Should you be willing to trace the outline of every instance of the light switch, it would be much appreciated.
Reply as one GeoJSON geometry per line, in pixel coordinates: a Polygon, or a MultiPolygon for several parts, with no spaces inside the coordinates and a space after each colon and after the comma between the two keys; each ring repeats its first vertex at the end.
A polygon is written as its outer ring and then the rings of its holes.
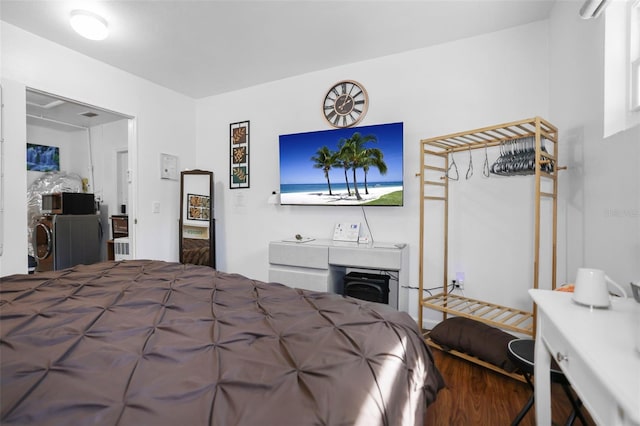
{"type": "Polygon", "coordinates": [[[158,201],[153,201],[152,204],[152,213],[160,213],[160,202],[158,201]]]}

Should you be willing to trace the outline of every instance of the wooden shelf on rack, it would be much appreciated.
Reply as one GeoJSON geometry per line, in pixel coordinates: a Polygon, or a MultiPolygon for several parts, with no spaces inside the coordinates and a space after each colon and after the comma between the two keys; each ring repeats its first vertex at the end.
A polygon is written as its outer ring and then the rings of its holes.
{"type": "MultiPolygon", "coordinates": [[[[538,117],[534,118],[511,122],[495,126],[486,127],[464,132],[461,132],[422,140],[423,144],[431,145],[441,153],[447,153],[465,151],[469,149],[474,149],[495,146],[499,145],[503,142],[527,137],[534,137],[537,135],[555,143],[557,140],[557,128],[547,121],[538,117]]],[[[541,152],[540,155],[548,159],[555,160],[556,156],[549,153],[541,152]]]]}
{"type": "Polygon", "coordinates": [[[440,293],[423,299],[422,303],[422,307],[440,311],[457,316],[469,318],[501,329],[529,335],[533,335],[533,314],[529,312],[456,295],[449,293],[440,293]]]}

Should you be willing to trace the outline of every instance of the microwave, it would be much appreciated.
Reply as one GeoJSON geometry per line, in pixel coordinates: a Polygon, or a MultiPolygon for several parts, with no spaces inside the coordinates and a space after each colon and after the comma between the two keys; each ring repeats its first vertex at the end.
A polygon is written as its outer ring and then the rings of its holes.
{"type": "Polygon", "coordinates": [[[94,194],[90,193],[82,193],[60,192],[59,193],[45,194],[42,195],[42,214],[74,214],[78,215],[89,214],[94,214],[96,210],[94,194]]]}

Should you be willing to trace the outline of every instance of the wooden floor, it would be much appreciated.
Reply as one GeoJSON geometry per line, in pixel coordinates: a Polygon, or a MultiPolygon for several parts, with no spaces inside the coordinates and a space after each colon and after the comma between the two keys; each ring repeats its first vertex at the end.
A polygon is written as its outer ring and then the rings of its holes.
{"type": "MultiPolygon", "coordinates": [[[[439,392],[437,399],[428,409],[425,426],[482,425],[509,425],[527,401],[531,393],[527,384],[502,375],[434,349],[436,365],[443,375],[447,386],[439,392]]],[[[571,405],[559,384],[552,384],[552,420],[554,424],[564,425],[571,411],[571,405]]],[[[535,404],[519,425],[526,426],[535,426],[535,404]]],[[[584,407],[582,411],[588,421],[588,426],[595,425],[584,407]]],[[[573,425],[582,425],[581,421],[577,418],[573,425]]]]}

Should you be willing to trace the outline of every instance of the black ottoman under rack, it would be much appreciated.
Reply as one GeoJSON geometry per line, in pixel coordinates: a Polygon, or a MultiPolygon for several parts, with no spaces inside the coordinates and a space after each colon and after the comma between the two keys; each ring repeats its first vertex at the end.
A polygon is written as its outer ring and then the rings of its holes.
{"type": "MultiPolygon", "coordinates": [[[[508,353],[509,357],[520,373],[522,373],[532,392],[529,399],[513,421],[512,425],[518,425],[533,405],[534,403],[534,386],[531,379],[533,375],[534,371],[535,340],[531,339],[516,339],[508,342],[508,353]]],[[[570,384],[557,364],[552,360],[550,381],[553,383],[557,383],[561,385],[571,404],[573,409],[565,424],[572,425],[576,417],[579,417],[583,425],[588,425],[580,409],[582,405],[581,401],[572,395],[570,384]]]]}

